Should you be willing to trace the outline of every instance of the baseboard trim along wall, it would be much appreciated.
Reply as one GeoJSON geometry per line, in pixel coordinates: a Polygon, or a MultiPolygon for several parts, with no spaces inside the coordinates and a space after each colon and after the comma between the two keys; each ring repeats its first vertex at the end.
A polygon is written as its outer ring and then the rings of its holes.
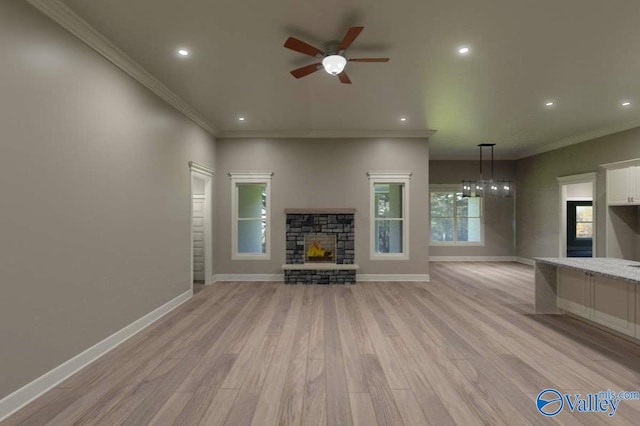
{"type": "MultiPolygon", "coordinates": [[[[356,274],[356,280],[364,282],[369,281],[393,281],[397,282],[402,281],[427,282],[431,280],[429,274],[356,274]]],[[[284,282],[284,274],[217,274],[215,277],[215,282],[236,282],[243,281],[252,282],[259,281],[280,282],[284,282]]]]}
{"type": "Polygon", "coordinates": [[[214,282],[236,282],[241,281],[254,282],[258,281],[279,282],[284,282],[284,274],[216,274],[215,277],[214,282]]]}
{"type": "Polygon", "coordinates": [[[535,266],[535,262],[534,260],[530,258],[516,257],[516,262],[524,264],[531,266],[535,266]]]}
{"type": "Polygon", "coordinates": [[[127,340],[191,298],[194,292],[190,289],[101,341],[14,392],[0,400],[0,422],[44,393],[127,340]]]}
{"type": "Polygon", "coordinates": [[[429,260],[433,262],[503,262],[514,262],[523,264],[531,266],[534,266],[535,262],[533,259],[514,256],[430,256],[429,260]]]}
{"type": "Polygon", "coordinates": [[[516,262],[519,260],[514,256],[430,256],[428,261],[441,262],[482,262],[516,262]]]}
{"type": "Polygon", "coordinates": [[[356,274],[356,280],[360,282],[380,281],[387,282],[430,282],[430,274],[356,274]]]}

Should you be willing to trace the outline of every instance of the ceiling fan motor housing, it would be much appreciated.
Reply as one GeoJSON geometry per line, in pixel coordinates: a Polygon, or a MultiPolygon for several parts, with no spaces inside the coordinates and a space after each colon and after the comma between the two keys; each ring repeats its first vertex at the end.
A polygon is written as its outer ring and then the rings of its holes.
{"type": "Polygon", "coordinates": [[[341,42],[333,40],[335,41],[330,41],[323,44],[324,57],[333,55],[344,54],[344,49],[341,53],[339,50],[340,43],[341,42]]]}
{"type": "Polygon", "coordinates": [[[323,45],[324,54],[322,64],[326,72],[331,75],[335,76],[341,73],[344,69],[346,65],[346,59],[343,54],[345,52],[339,50],[339,41],[330,41],[323,45]]]}

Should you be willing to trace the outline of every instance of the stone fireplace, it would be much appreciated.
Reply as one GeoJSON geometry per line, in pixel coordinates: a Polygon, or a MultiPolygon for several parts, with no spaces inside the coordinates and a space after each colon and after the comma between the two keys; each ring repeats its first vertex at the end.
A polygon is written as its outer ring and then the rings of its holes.
{"type": "Polygon", "coordinates": [[[355,254],[354,209],[286,209],[286,262],[283,266],[286,284],[355,284],[357,266],[355,262],[355,254]]]}

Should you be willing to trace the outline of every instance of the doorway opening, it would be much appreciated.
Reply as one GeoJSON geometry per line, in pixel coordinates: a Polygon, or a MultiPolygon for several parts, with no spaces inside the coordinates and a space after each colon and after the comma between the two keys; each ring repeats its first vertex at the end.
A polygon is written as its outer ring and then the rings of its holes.
{"type": "Polygon", "coordinates": [[[566,217],[567,229],[566,234],[567,242],[566,257],[593,257],[593,250],[592,246],[593,242],[593,210],[592,201],[567,201],[567,219],[566,217]]]}
{"type": "Polygon", "coordinates": [[[213,272],[212,209],[212,188],[213,170],[190,161],[191,174],[190,179],[191,209],[191,269],[190,280],[194,294],[198,292],[206,286],[214,282],[213,272]]]}
{"type": "Polygon", "coordinates": [[[561,227],[559,235],[560,241],[560,250],[559,257],[595,257],[596,251],[596,214],[595,197],[596,173],[591,173],[557,178],[560,185],[560,221],[561,227]]]}

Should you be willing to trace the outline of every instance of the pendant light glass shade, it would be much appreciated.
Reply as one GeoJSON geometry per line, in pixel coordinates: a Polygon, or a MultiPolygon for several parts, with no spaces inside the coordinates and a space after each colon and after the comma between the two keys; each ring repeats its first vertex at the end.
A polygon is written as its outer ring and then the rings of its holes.
{"type": "Polygon", "coordinates": [[[322,64],[326,72],[332,75],[336,75],[341,73],[344,69],[346,65],[347,61],[343,56],[339,55],[329,55],[322,60],[322,64]]]}

